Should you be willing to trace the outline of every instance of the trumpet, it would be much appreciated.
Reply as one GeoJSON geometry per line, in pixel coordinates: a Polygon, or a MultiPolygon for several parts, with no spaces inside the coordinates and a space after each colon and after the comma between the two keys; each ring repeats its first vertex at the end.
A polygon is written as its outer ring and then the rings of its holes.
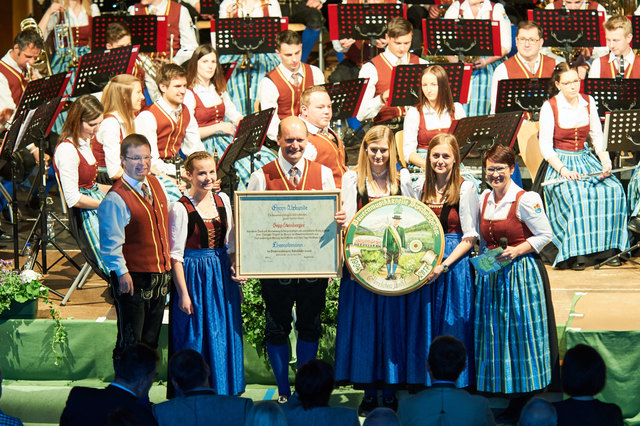
{"type": "MultiPolygon", "coordinates": [[[[20,22],[20,32],[28,29],[37,31],[38,34],[43,41],[43,47],[41,51],[39,56],[35,59],[34,66],[38,69],[42,69],[46,68],[46,74],[50,76],[53,74],[49,58],[45,44],[43,35],[41,30],[34,18],[30,17],[25,19],[20,22]]],[[[27,76],[29,82],[33,76],[33,71],[28,63],[27,76]]]]}
{"type": "Polygon", "coordinates": [[[54,40],[57,53],[62,56],[70,56],[71,60],[69,64],[69,68],[75,67],[79,64],[73,36],[71,29],[69,17],[67,9],[62,11],[58,12],[58,21],[54,28],[54,40]]]}

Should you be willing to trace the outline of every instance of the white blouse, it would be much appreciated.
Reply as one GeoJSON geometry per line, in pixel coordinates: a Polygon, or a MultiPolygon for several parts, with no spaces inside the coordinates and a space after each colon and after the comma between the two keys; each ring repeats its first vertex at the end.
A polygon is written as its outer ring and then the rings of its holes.
{"type": "MultiPolygon", "coordinates": [[[[73,11],[68,8],[64,8],[69,13],[65,16],[68,16],[69,22],[70,27],[78,27],[85,26],[89,25],[89,19],[86,10],[82,6],[78,15],[75,15],[73,11]]],[[[46,33],[44,36],[45,41],[49,35],[54,28],[58,23],[58,13],[54,13],[50,18],[47,24],[46,33]]],[[[92,17],[100,16],[100,11],[98,5],[92,3],[90,7],[92,17]]]]}
{"type": "MultiPolygon", "coordinates": [[[[219,18],[229,18],[233,17],[233,12],[238,5],[240,9],[238,15],[240,17],[264,17],[263,12],[262,2],[258,1],[256,2],[254,7],[252,10],[248,10],[244,1],[230,0],[225,0],[220,4],[219,11],[219,18]]],[[[268,3],[268,17],[281,17],[282,15],[278,0],[270,0],[268,3]]]]}
{"type": "Polygon", "coordinates": [[[79,152],[90,165],[95,164],[96,160],[92,152],[91,145],[91,141],[87,139],[79,139],[79,146],[77,150],[72,143],[60,143],[57,147],[54,154],[54,159],[67,206],[72,207],[77,204],[82,195],[79,190],[79,167],[80,161],[79,152]]]}
{"type": "Polygon", "coordinates": [[[183,103],[188,109],[192,117],[195,117],[195,112],[196,100],[193,93],[197,94],[205,107],[209,108],[224,102],[225,110],[225,119],[234,124],[243,116],[237,109],[230,97],[228,91],[223,92],[221,96],[216,91],[215,86],[211,84],[207,87],[199,85],[195,85],[191,90],[187,90],[185,94],[183,103]]]}
{"type": "Polygon", "coordinates": [[[462,9],[462,19],[491,19],[499,22],[500,28],[500,40],[502,48],[511,51],[512,43],[511,23],[506,13],[503,5],[499,3],[495,3],[492,9],[490,0],[485,0],[480,8],[477,16],[474,16],[468,2],[464,1],[461,6],[459,1],[455,0],[447,10],[443,19],[458,19],[460,16],[460,9],[462,9]]]}
{"type": "Polygon", "coordinates": [[[115,176],[121,169],[120,148],[123,137],[127,136],[123,121],[117,112],[111,112],[112,116],[105,117],[101,123],[96,136],[96,141],[102,145],[105,156],[105,161],[107,170],[107,174],[111,177],[115,176]]]}
{"type": "MultiPolygon", "coordinates": [[[[188,214],[184,205],[180,202],[173,202],[169,211],[169,229],[170,249],[171,258],[181,262],[184,262],[184,252],[186,244],[188,228],[188,214]]],[[[233,217],[229,197],[224,192],[217,193],[221,198],[225,207],[227,219],[227,230],[225,238],[228,249],[228,253],[235,253],[235,233],[233,229],[233,217]]],[[[206,217],[196,208],[196,209],[203,219],[213,219],[218,218],[217,210],[213,197],[210,198],[216,212],[214,217],[206,217]]],[[[190,195],[187,195],[194,205],[195,205],[190,195]]]]}

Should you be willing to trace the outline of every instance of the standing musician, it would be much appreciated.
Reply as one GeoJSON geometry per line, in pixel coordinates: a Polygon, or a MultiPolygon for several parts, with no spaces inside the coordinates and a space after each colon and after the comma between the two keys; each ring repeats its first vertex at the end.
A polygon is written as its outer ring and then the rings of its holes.
{"type": "Polygon", "coordinates": [[[499,65],[498,65],[493,74],[491,85],[491,114],[495,114],[498,86],[499,81],[508,79],[543,78],[550,78],[556,64],[556,60],[549,56],[541,54],[540,51],[544,41],[542,28],[536,23],[531,21],[521,21],[517,27],[516,43],[517,53],[499,65]]]}
{"type": "MultiPolygon", "coordinates": [[[[583,270],[588,263],[596,263],[598,259],[606,259],[617,252],[628,249],[627,214],[626,198],[620,181],[610,174],[612,166],[609,154],[604,147],[602,129],[594,98],[579,93],[580,81],[577,71],[566,63],[560,63],[552,75],[552,98],[543,104],[540,114],[540,124],[539,141],[542,154],[549,166],[546,171],[545,180],[563,178],[568,181],[544,187],[547,211],[553,232],[553,241],[559,251],[553,266],[571,267],[575,270],[583,270]],[[593,155],[586,144],[588,136],[598,158],[593,155]],[[602,173],[587,180],[580,179],[583,174],[602,173]]],[[[619,266],[621,261],[617,258],[608,265],[619,266]]]]}
{"type": "Polygon", "coordinates": [[[187,61],[191,56],[193,52],[198,45],[195,33],[189,13],[185,7],[173,0],[140,0],[140,2],[128,8],[128,13],[132,15],[163,15],[167,17],[167,37],[166,52],[157,52],[157,57],[164,60],[168,58],[173,51],[173,62],[177,64],[181,64],[187,61]]]}
{"type": "Polygon", "coordinates": [[[594,61],[589,72],[589,78],[632,78],[636,79],[640,78],[640,57],[634,53],[631,47],[632,38],[633,38],[631,21],[625,15],[614,15],[604,23],[605,35],[607,46],[609,50],[609,54],[601,57],[594,61]]]}
{"type": "Polygon", "coordinates": [[[358,78],[368,78],[369,80],[362,102],[357,114],[357,119],[361,121],[372,118],[374,123],[379,124],[405,115],[405,109],[401,107],[390,107],[386,106],[389,96],[393,68],[400,64],[410,64],[427,63],[422,59],[409,52],[413,33],[413,28],[410,22],[397,16],[388,22],[385,37],[387,45],[385,51],[378,55],[362,66],[358,78]]]}
{"type": "Polygon", "coordinates": [[[279,121],[285,117],[298,115],[300,111],[300,95],[306,88],[324,83],[324,77],[320,69],[314,66],[301,62],[302,48],[302,39],[298,33],[287,29],[278,35],[276,53],[282,62],[262,79],[259,90],[259,96],[261,109],[276,108],[275,114],[269,126],[267,136],[272,140],[276,139],[279,121]]]}
{"type": "MultiPolygon", "coordinates": [[[[288,339],[292,321],[292,309],[295,301],[297,317],[295,325],[298,332],[298,337],[296,350],[298,367],[316,357],[322,329],[320,316],[325,304],[327,280],[319,279],[261,279],[262,295],[265,303],[266,319],[265,337],[268,357],[277,382],[280,402],[286,402],[291,394],[288,378],[289,361],[290,357],[288,339]]],[[[280,122],[277,140],[280,150],[278,159],[266,165],[252,174],[247,189],[251,191],[280,190],[331,190],[336,188],[330,169],[315,162],[311,162],[303,157],[307,144],[308,132],[304,123],[299,117],[287,117],[280,122]]],[[[342,210],[336,213],[335,220],[339,226],[345,225],[346,213],[342,210]]]]}
{"type": "Polygon", "coordinates": [[[300,98],[300,117],[305,123],[309,134],[308,139],[309,143],[305,152],[305,158],[319,163],[331,169],[337,188],[341,188],[342,176],[347,171],[344,145],[338,134],[329,127],[332,116],[332,101],[324,86],[313,86],[304,90],[300,98]]]}

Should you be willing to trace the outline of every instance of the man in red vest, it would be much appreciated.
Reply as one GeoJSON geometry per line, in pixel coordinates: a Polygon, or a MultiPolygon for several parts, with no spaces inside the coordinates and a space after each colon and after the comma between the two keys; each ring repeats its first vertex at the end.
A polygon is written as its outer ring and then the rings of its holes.
{"type": "Polygon", "coordinates": [[[387,46],[384,52],[378,55],[362,66],[358,78],[368,78],[369,81],[356,118],[361,121],[372,118],[375,124],[379,124],[405,115],[406,111],[404,107],[392,107],[386,106],[389,96],[389,91],[391,84],[391,78],[394,67],[400,64],[417,64],[426,62],[417,56],[409,52],[412,40],[413,28],[410,22],[400,17],[395,17],[388,22],[385,38],[387,46]]]}
{"type": "Polygon", "coordinates": [[[589,78],[640,78],[640,57],[636,56],[631,47],[632,38],[633,38],[631,21],[625,15],[614,15],[604,23],[605,35],[607,46],[609,49],[609,54],[601,57],[593,62],[592,66],[589,72],[589,78]]]}
{"type": "Polygon", "coordinates": [[[333,174],[336,187],[341,188],[342,175],[346,172],[347,168],[345,162],[345,149],[341,139],[329,126],[332,115],[332,101],[324,86],[312,86],[302,93],[300,101],[300,117],[305,122],[308,132],[308,139],[309,143],[305,152],[305,158],[319,163],[331,169],[333,174]]]}
{"type": "Polygon", "coordinates": [[[537,23],[529,21],[521,21],[517,27],[516,43],[517,53],[505,61],[496,68],[492,76],[491,93],[491,114],[495,113],[498,85],[498,81],[509,79],[538,78],[550,78],[554,70],[557,61],[552,57],[541,54],[540,50],[544,42],[542,29],[537,23]]]}
{"type": "Polygon", "coordinates": [[[121,161],[124,172],[120,180],[116,181],[98,208],[100,243],[102,256],[111,273],[111,287],[117,314],[118,333],[113,358],[116,366],[125,348],[139,342],[144,343],[155,349],[158,345],[158,339],[162,322],[166,298],[171,282],[171,268],[168,229],[168,202],[166,194],[158,180],[151,173],[151,147],[146,138],[138,134],[130,134],[121,143],[121,161]]]}
{"type": "MultiPolygon", "coordinates": [[[[327,279],[262,279],[262,296],[265,302],[266,318],[265,338],[267,343],[267,353],[278,385],[279,397],[278,402],[285,403],[291,394],[288,380],[289,354],[288,337],[292,327],[292,309],[295,301],[296,307],[296,327],[298,334],[296,350],[298,367],[316,357],[320,335],[322,330],[320,316],[325,304],[327,279]]],[[[280,153],[278,159],[266,165],[251,175],[247,190],[252,191],[279,190],[330,190],[335,188],[332,172],[329,168],[304,158],[304,152],[307,145],[308,132],[304,122],[299,117],[287,117],[280,122],[277,137],[280,153]]],[[[342,210],[335,215],[336,223],[341,227],[346,221],[346,213],[342,210]]]]}
{"type": "Polygon", "coordinates": [[[324,83],[324,77],[320,69],[314,66],[301,62],[302,48],[302,37],[296,32],[287,29],[278,36],[276,53],[281,60],[280,64],[263,78],[259,87],[259,97],[261,109],[264,110],[272,107],[276,108],[276,112],[270,124],[267,136],[272,140],[276,140],[279,122],[287,116],[298,116],[300,107],[300,95],[306,88],[324,83]]]}

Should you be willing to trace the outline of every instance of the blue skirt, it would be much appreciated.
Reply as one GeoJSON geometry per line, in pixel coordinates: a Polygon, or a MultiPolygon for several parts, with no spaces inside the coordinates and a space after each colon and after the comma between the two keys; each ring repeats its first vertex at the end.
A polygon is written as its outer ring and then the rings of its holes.
{"type": "Polygon", "coordinates": [[[183,263],[187,287],[195,312],[189,316],[179,309],[177,295],[172,298],[172,317],[171,326],[174,353],[182,349],[192,349],[200,353],[211,367],[210,385],[218,394],[229,395],[238,395],[245,390],[243,358],[241,309],[240,304],[240,291],[237,284],[230,279],[230,262],[226,247],[218,249],[185,249],[183,263]]]}
{"type": "Polygon", "coordinates": [[[630,216],[638,216],[640,213],[640,167],[636,167],[628,186],[628,199],[630,216]]]}
{"type": "Polygon", "coordinates": [[[463,105],[467,117],[488,115],[490,111],[490,95],[492,75],[495,69],[503,60],[501,59],[485,66],[481,69],[473,70],[470,83],[470,93],[469,102],[463,105]]]}
{"type": "Polygon", "coordinates": [[[171,203],[178,201],[182,197],[182,193],[178,187],[174,182],[163,175],[156,175],[156,177],[165,190],[168,197],[168,202],[171,203]]]}
{"type": "Polygon", "coordinates": [[[406,383],[406,304],[406,296],[384,296],[369,291],[351,278],[349,271],[345,269],[341,283],[339,298],[335,358],[335,375],[336,381],[363,385],[376,384],[381,386],[387,384],[402,384],[406,383]]]}
{"type": "Polygon", "coordinates": [[[549,385],[551,378],[551,368],[547,313],[543,279],[535,260],[531,253],[518,258],[501,270],[490,275],[476,276],[475,331],[475,350],[478,391],[501,393],[524,393],[539,390],[549,385]]]}
{"type": "MultiPolygon", "coordinates": [[[[457,382],[457,387],[465,387],[475,383],[474,333],[474,311],[475,295],[474,282],[468,254],[450,266],[448,273],[440,275],[435,283],[425,285],[413,293],[407,295],[407,312],[414,315],[407,320],[408,333],[407,346],[407,379],[409,383],[430,385],[430,379],[425,369],[430,344],[434,337],[445,335],[451,335],[463,342],[467,350],[467,367],[460,376],[457,382]]],[[[446,259],[462,240],[462,233],[445,234],[445,249],[444,258],[446,259]]]]}
{"type": "MultiPolygon", "coordinates": [[[[620,181],[614,176],[601,180],[595,176],[588,180],[570,181],[544,187],[546,209],[553,232],[553,242],[559,250],[553,266],[577,255],[587,255],[612,249],[625,250],[629,247],[627,225],[628,213],[625,194],[620,181]]],[[[602,169],[601,164],[586,147],[583,151],[573,152],[556,149],[559,158],[568,169],[583,174],[597,172],[602,169]]],[[[553,167],[548,167],[545,180],[555,179],[560,177],[553,167]]]]}
{"type": "MultiPolygon", "coordinates": [[[[96,266],[104,273],[103,277],[109,277],[109,270],[100,253],[99,228],[99,223],[97,209],[78,209],[80,213],[82,231],[84,234],[93,258],[89,263],[90,263],[92,267],[96,266]]],[[[106,195],[99,189],[97,184],[95,184],[91,189],[83,188],[79,188],[80,193],[96,200],[102,201],[106,195]]]]}

